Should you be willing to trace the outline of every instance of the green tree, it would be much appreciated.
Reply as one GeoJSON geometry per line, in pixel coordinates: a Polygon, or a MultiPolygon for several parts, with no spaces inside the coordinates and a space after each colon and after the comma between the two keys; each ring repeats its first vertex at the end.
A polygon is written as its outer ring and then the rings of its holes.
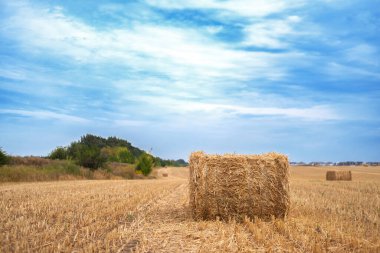
{"type": "Polygon", "coordinates": [[[57,147],[56,149],[52,151],[49,155],[49,158],[55,160],[64,160],[68,158],[68,155],[67,148],[63,147],[57,147]]]}
{"type": "Polygon", "coordinates": [[[123,147],[119,147],[117,150],[119,161],[123,163],[129,163],[133,164],[135,162],[135,158],[131,152],[130,152],[128,148],[123,147]]]}
{"type": "Polygon", "coordinates": [[[97,169],[103,166],[107,159],[105,155],[101,153],[101,149],[95,146],[90,146],[79,143],[72,143],[69,149],[69,153],[72,158],[80,165],[91,169],[97,169]]]}
{"type": "Polygon", "coordinates": [[[106,157],[107,161],[113,162],[128,163],[132,164],[135,162],[135,158],[128,148],[124,147],[110,147],[108,146],[101,149],[101,153],[106,157]]]}
{"type": "Polygon", "coordinates": [[[101,149],[101,153],[104,157],[105,155],[106,160],[110,162],[120,162],[118,157],[117,150],[114,148],[108,146],[101,149]]]}
{"type": "Polygon", "coordinates": [[[9,163],[10,159],[6,152],[1,149],[3,148],[0,148],[0,166],[4,165],[9,163]]]}
{"type": "Polygon", "coordinates": [[[136,168],[136,170],[138,170],[142,172],[142,174],[146,176],[150,174],[152,170],[153,166],[153,161],[154,163],[152,156],[149,155],[145,153],[146,154],[143,154],[139,157],[138,162],[136,168]]]}

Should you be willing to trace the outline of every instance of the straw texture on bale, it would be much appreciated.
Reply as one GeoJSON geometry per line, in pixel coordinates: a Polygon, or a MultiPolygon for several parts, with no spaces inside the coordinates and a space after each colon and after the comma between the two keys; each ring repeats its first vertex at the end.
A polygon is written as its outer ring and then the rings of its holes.
{"type": "Polygon", "coordinates": [[[206,219],[214,219],[219,218],[223,220],[233,219],[241,221],[244,217],[268,219],[272,217],[283,218],[287,215],[290,206],[289,195],[289,164],[287,156],[275,153],[271,153],[260,155],[208,155],[202,152],[193,152],[190,157],[190,178],[189,182],[190,200],[190,207],[193,218],[197,220],[206,219]]]}
{"type": "Polygon", "coordinates": [[[326,174],[326,180],[333,181],[352,181],[352,175],[351,171],[327,171],[326,174]]]}

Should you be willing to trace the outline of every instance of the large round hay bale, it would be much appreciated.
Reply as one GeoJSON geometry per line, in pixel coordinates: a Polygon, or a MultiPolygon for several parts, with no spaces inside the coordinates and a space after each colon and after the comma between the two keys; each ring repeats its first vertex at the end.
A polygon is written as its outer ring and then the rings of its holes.
{"type": "Polygon", "coordinates": [[[326,174],[326,180],[331,181],[352,181],[352,175],[351,171],[327,171],[326,174]]]}
{"type": "Polygon", "coordinates": [[[252,218],[256,217],[267,219],[273,217],[282,218],[286,216],[290,206],[289,195],[289,167],[288,158],[284,155],[274,153],[270,153],[261,155],[208,155],[202,152],[193,152],[190,157],[190,179],[189,183],[190,197],[190,206],[193,218],[197,220],[202,219],[214,219],[218,217],[223,220],[227,220],[231,218],[238,220],[243,220],[245,216],[252,218]]]}

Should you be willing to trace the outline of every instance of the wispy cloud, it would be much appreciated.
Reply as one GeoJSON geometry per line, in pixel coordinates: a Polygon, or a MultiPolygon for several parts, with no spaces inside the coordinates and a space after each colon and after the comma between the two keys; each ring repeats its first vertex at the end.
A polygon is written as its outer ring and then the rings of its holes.
{"type": "Polygon", "coordinates": [[[301,22],[301,18],[298,16],[290,16],[284,19],[272,20],[266,20],[248,25],[244,30],[246,34],[246,38],[243,42],[243,45],[248,46],[265,47],[277,49],[288,48],[287,38],[294,37],[291,35],[300,35],[301,31],[296,31],[294,27],[297,23],[301,22]]]}
{"type": "Polygon", "coordinates": [[[336,78],[342,79],[364,77],[373,78],[379,80],[380,78],[380,72],[376,71],[377,70],[371,71],[370,69],[356,66],[352,66],[348,64],[334,62],[330,62],[326,67],[326,73],[328,73],[331,77],[336,78]]]}
{"type": "Polygon", "coordinates": [[[226,1],[208,0],[194,1],[178,0],[148,0],[147,2],[152,5],[158,7],[172,9],[198,9],[215,10],[222,11],[221,15],[225,16],[229,14],[237,15],[250,18],[255,17],[261,17],[280,12],[287,9],[298,6],[302,5],[303,1],[299,0],[282,1],[276,0],[246,0],[226,1]]]}
{"type": "Polygon", "coordinates": [[[363,44],[359,44],[345,50],[345,58],[352,63],[360,63],[371,66],[375,67],[380,70],[380,53],[378,49],[374,46],[364,43],[363,44]]]}
{"type": "MultiPolygon", "coordinates": [[[[63,9],[58,7],[48,9],[34,8],[28,4],[11,6],[15,10],[14,15],[6,21],[4,31],[9,36],[17,40],[27,52],[47,53],[54,57],[67,57],[79,64],[95,64],[102,66],[116,61],[132,77],[111,81],[116,89],[120,91],[120,97],[114,100],[132,99],[131,90],[150,94],[152,101],[162,100],[162,96],[168,97],[176,103],[163,108],[168,111],[173,107],[187,110],[191,107],[197,110],[232,112],[236,114],[266,115],[327,120],[335,118],[332,112],[327,112],[326,105],[314,104],[308,109],[279,105],[275,100],[266,105],[245,107],[233,101],[218,105],[211,101],[204,103],[183,103],[180,99],[187,98],[195,99],[205,97],[220,100],[225,94],[225,90],[240,88],[254,85],[255,80],[268,80],[279,81],[288,77],[290,68],[296,61],[304,61],[305,54],[295,51],[278,53],[242,50],[227,43],[213,39],[207,31],[181,27],[174,25],[157,25],[137,22],[123,29],[117,28],[104,30],[93,27],[76,18],[65,15],[63,9]],[[149,70],[150,76],[140,76],[145,70],[149,70]]],[[[250,22],[244,29],[246,36],[240,45],[276,48],[288,47],[284,37],[300,33],[292,27],[302,21],[301,17],[289,15],[282,19],[261,19],[254,23],[250,22]]],[[[286,3],[279,1],[257,1],[254,8],[246,8],[248,1],[228,2],[206,1],[201,5],[197,3],[166,1],[150,1],[149,4],[164,8],[196,8],[221,9],[246,18],[250,15],[261,17],[301,5],[303,1],[293,1],[286,3]]]]}
{"type": "MultiPolygon", "coordinates": [[[[4,26],[4,32],[10,37],[17,40],[25,51],[42,54],[49,54],[53,57],[67,57],[79,64],[112,64],[116,63],[130,73],[138,73],[147,70],[153,75],[165,77],[159,81],[163,82],[167,80],[182,91],[187,90],[190,94],[199,91],[203,93],[208,90],[211,94],[226,87],[236,86],[243,82],[262,79],[279,80],[287,76],[287,65],[283,64],[284,60],[291,59],[295,60],[304,56],[296,52],[278,54],[267,52],[256,52],[240,50],[228,43],[211,38],[207,32],[189,27],[168,26],[137,23],[123,29],[118,28],[105,30],[97,29],[75,18],[66,16],[61,8],[43,9],[36,9],[26,4],[21,7],[17,7],[13,16],[7,20],[4,26]]],[[[247,41],[252,41],[254,37],[266,44],[279,43],[277,39],[264,32],[264,27],[257,37],[252,35],[247,41]]],[[[288,22],[294,22],[294,18],[288,18],[288,22]]]]}
{"type": "MultiPolygon", "coordinates": [[[[173,26],[167,26],[137,23],[124,29],[99,30],[71,17],[65,16],[60,8],[50,9],[35,9],[27,5],[16,8],[16,14],[7,20],[3,29],[8,36],[18,40],[26,51],[33,52],[40,49],[40,53],[48,53],[52,55],[69,57],[79,63],[99,63],[113,61],[117,61],[132,71],[138,71],[146,69],[157,72],[175,79],[183,78],[187,79],[191,76],[199,76],[199,79],[214,78],[230,78],[244,80],[255,78],[257,79],[283,76],[284,67],[278,67],[278,54],[251,52],[236,50],[229,45],[208,37],[206,33],[190,28],[181,28],[173,26]],[[191,73],[187,70],[191,68],[191,73]]],[[[256,36],[251,34],[246,43],[252,43],[254,37],[263,43],[275,44],[275,38],[270,37],[263,27],[256,36]]]]}
{"type": "Polygon", "coordinates": [[[113,123],[117,126],[126,127],[124,126],[131,127],[136,127],[143,126],[149,124],[149,122],[148,121],[136,120],[122,119],[120,120],[115,120],[113,123]]]}
{"type": "Polygon", "coordinates": [[[177,114],[192,116],[196,115],[205,118],[210,117],[222,119],[225,118],[244,116],[272,116],[290,118],[294,118],[304,120],[324,121],[327,120],[339,120],[343,119],[343,115],[339,115],[326,105],[313,106],[308,108],[284,107],[259,107],[238,105],[238,103],[231,103],[227,102],[221,103],[213,103],[199,102],[188,100],[178,100],[168,97],[163,97],[159,98],[153,97],[140,96],[135,98],[137,101],[144,101],[144,103],[150,103],[160,110],[161,107],[165,111],[177,114]]]}
{"type": "Polygon", "coordinates": [[[51,111],[39,110],[30,110],[10,109],[0,109],[0,114],[8,114],[25,117],[30,117],[38,119],[56,120],[68,123],[89,123],[90,121],[86,119],[80,117],[64,114],[51,111]]]}

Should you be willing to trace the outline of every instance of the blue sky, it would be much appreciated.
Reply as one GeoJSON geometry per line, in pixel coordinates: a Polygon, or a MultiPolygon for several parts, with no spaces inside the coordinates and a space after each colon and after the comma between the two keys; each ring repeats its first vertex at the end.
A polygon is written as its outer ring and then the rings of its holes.
{"type": "Polygon", "coordinates": [[[347,0],[285,0],[204,0],[194,1],[172,0],[110,1],[12,1],[0,0],[0,146],[12,155],[47,155],[54,147],[67,145],[86,133],[124,138],[141,148],[148,150],[152,148],[154,154],[166,158],[188,158],[191,151],[202,150],[212,153],[260,153],[274,151],[287,154],[294,161],[330,161],[353,160],[380,161],[380,0],[347,0]]]}

